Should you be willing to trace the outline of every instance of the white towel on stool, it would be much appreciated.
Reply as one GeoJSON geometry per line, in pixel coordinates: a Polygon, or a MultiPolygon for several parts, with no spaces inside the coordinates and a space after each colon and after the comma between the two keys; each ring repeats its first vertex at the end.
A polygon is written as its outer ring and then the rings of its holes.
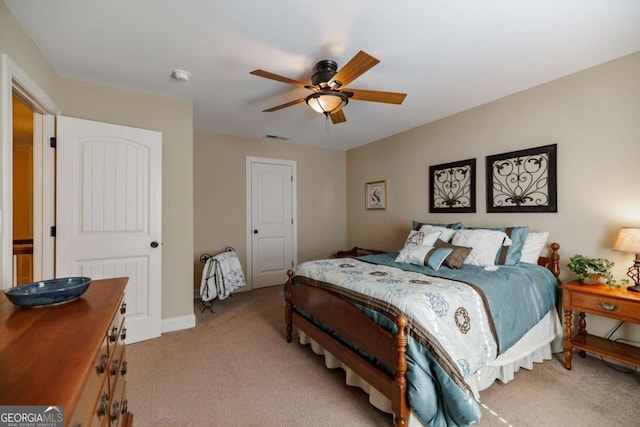
{"type": "Polygon", "coordinates": [[[229,296],[233,291],[246,285],[245,279],[240,262],[235,251],[225,251],[211,257],[206,260],[203,270],[201,282],[200,293],[202,301],[210,301],[217,297],[221,300],[229,296]]]}

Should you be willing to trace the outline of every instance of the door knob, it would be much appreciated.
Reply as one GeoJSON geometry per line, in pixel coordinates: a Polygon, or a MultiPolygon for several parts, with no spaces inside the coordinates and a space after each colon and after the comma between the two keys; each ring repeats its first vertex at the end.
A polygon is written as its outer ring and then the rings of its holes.
{"type": "Polygon", "coordinates": [[[157,248],[159,245],[157,241],[152,241],[150,245],[153,248],[157,248]]]}
{"type": "Polygon", "coordinates": [[[256,229],[254,229],[253,232],[254,234],[258,234],[258,230],[256,229]]]}

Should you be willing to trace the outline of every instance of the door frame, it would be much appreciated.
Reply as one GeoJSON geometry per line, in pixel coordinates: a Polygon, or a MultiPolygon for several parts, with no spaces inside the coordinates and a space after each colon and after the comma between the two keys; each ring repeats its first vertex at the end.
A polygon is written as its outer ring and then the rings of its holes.
{"type": "Polygon", "coordinates": [[[12,283],[13,219],[13,154],[12,95],[14,94],[27,104],[36,114],[34,125],[34,254],[37,250],[43,256],[34,265],[34,275],[38,266],[42,274],[53,276],[53,238],[48,238],[44,233],[48,228],[48,224],[53,225],[55,216],[53,203],[54,199],[53,183],[54,179],[54,153],[46,149],[48,138],[54,136],[55,126],[54,116],[60,112],[59,106],[7,55],[2,53],[0,61],[1,72],[0,87],[0,117],[2,169],[2,201],[0,207],[1,254],[0,271],[1,288],[10,288],[12,283]]]}
{"type": "Polygon", "coordinates": [[[247,276],[247,286],[248,290],[253,290],[253,272],[252,263],[253,259],[252,252],[252,234],[251,232],[252,226],[252,163],[261,163],[290,166],[293,179],[291,191],[293,228],[292,233],[292,255],[294,267],[297,266],[297,187],[297,178],[296,161],[278,159],[247,156],[246,159],[246,244],[247,252],[246,260],[247,276]]]}

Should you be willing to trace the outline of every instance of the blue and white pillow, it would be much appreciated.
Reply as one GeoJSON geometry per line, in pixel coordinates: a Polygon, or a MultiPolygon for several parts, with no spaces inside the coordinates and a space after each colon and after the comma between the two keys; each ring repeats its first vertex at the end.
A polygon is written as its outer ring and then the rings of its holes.
{"type": "Polygon", "coordinates": [[[421,246],[407,246],[401,250],[398,256],[396,257],[395,262],[412,264],[417,265],[426,265],[434,270],[438,270],[445,260],[452,252],[452,248],[436,248],[436,247],[420,245],[421,246]]]}

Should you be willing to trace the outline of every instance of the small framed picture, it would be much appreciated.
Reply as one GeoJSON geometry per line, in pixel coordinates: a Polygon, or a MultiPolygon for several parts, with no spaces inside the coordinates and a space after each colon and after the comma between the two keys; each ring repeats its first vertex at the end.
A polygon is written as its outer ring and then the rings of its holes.
{"type": "Polygon", "coordinates": [[[382,210],[386,209],[387,205],[387,187],[386,180],[381,180],[383,181],[367,182],[365,191],[366,201],[366,209],[371,210],[382,209],[382,210]]]}

